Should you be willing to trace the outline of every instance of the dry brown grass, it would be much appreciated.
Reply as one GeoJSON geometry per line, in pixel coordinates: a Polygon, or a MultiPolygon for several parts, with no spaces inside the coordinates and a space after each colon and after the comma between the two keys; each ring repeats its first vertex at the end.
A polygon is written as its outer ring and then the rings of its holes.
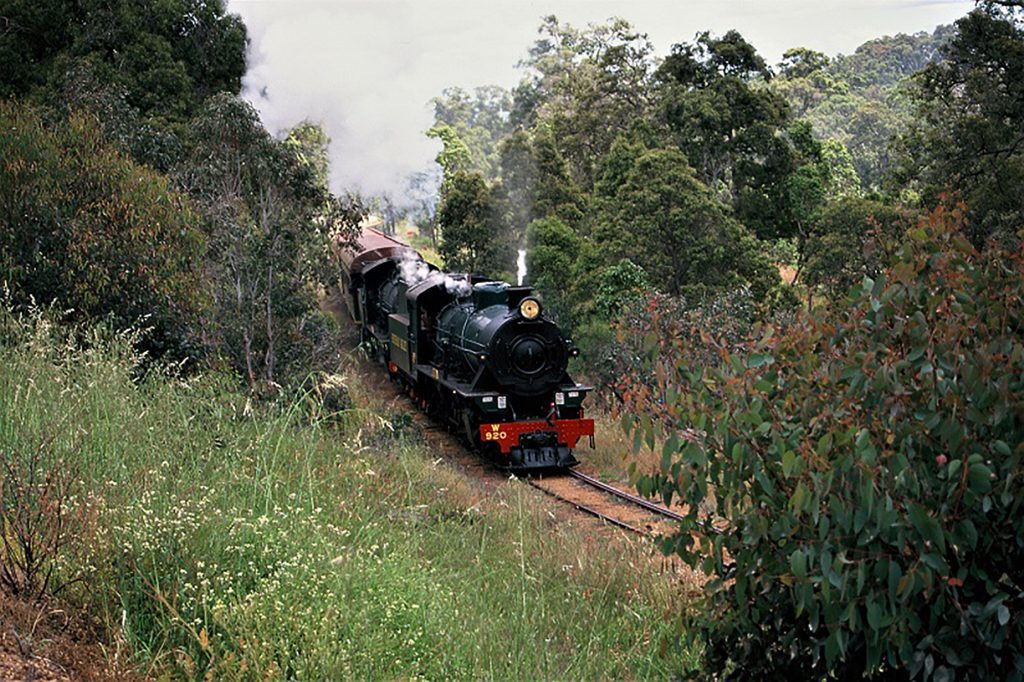
{"type": "Polygon", "coordinates": [[[632,449],[632,439],[622,431],[620,419],[609,414],[596,412],[589,415],[595,419],[595,449],[591,450],[581,441],[581,446],[577,452],[577,458],[581,460],[583,469],[605,480],[623,483],[630,482],[629,465],[635,464],[635,473],[639,474],[653,472],[659,465],[659,455],[644,446],[639,453],[634,455],[632,449]]]}

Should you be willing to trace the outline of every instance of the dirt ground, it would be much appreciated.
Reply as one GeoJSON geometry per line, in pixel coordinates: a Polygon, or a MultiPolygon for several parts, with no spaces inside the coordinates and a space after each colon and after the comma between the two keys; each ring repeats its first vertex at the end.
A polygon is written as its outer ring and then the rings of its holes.
{"type": "Polygon", "coordinates": [[[102,645],[102,629],[83,613],[69,611],[54,602],[28,603],[0,592],[0,680],[22,681],[81,680],[87,681],[126,680],[141,679],[125,665],[116,663],[102,645]]]}

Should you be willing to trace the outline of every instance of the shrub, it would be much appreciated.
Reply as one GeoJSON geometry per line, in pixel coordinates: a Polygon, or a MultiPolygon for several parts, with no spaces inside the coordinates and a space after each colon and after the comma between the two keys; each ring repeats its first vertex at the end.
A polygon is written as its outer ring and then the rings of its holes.
{"type": "Polygon", "coordinates": [[[656,292],[631,292],[629,296],[620,298],[620,312],[609,328],[607,322],[602,321],[604,336],[598,337],[603,343],[600,355],[592,358],[595,381],[616,399],[610,404],[615,409],[624,407],[627,412],[645,415],[658,422],[667,418],[666,408],[671,396],[662,375],[664,365],[708,365],[717,362],[717,351],[704,342],[710,329],[715,331],[715,342],[730,347],[737,347],[746,337],[759,313],[759,309],[750,290],[744,287],[718,293],[693,301],[656,292]],[[647,362],[649,353],[656,348],[660,349],[660,366],[652,366],[647,362]]]}
{"type": "Polygon", "coordinates": [[[846,197],[832,203],[823,210],[811,229],[805,246],[804,281],[810,285],[823,287],[829,295],[838,298],[866,276],[875,277],[887,261],[886,249],[899,242],[906,229],[912,225],[917,216],[911,211],[864,198],[846,197]]]}
{"type": "Polygon", "coordinates": [[[652,339],[654,369],[665,404],[661,421],[625,419],[639,443],[662,444],[660,470],[639,479],[639,489],[687,504],[687,519],[662,546],[707,573],[707,608],[694,629],[705,642],[705,667],[745,679],[812,678],[893,675],[936,679],[1021,679],[1024,668],[1024,596],[1021,457],[1024,453],[1024,302],[1024,252],[976,251],[962,234],[962,211],[938,209],[909,233],[903,252],[876,280],[865,279],[840,306],[803,312],[782,332],[760,326],[738,353],[709,331],[702,340],[719,358],[706,367],[673,361],[672,334],[652,339]]]}
{"type": "Polygon", "coordinates": [[[43,441],[38,447],[27,450],[8,449],[0,450],[0,539],[0,586],[10,594],[29,600],[56,593],[77,577],[62,575],[59,566],[67,546],[73,542],[85,517],[85,507],[75,502],[76,473],[74,468],[53,455],[48,442],[43,441]]]}
{"type": "Polygon", "coordinates": [[[67,122],[47,126],[41,115],[28,106],[0,102],[0,220],[0,281],[12,290],[16,304],[60,302],[62,306],[73,309],[77,320],[107,319],[118,329],[133,327],[143,318],[151,330],[144,341],[146,350],[155,356],[189,357],[197,353],[194,332],[207,301],[207,284],[197,266],[204,252],[198,219],[185,197],[173,191],[167,178],[126,158],[105,140],[100,123],[87,115],[72,115],[67,122]]]}

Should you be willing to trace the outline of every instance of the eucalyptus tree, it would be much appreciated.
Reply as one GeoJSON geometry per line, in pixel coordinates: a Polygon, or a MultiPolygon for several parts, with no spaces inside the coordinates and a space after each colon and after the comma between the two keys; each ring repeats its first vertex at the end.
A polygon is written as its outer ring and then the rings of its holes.
{"type": "Polygon", "coordinates": [[[955,23],[955,34],[943,50],[943,60],[927,67],[915,77],[918,110],[917,125],[904,138],[901,148],[905,155],[901,172],[893,177],[897,185],[916,180],[927,202],[935,201],[941,192],[953,192],[965,201],[970,213],[969,234],[978,245],[993,235],[1005,239],[1020,233],[1024,220],[1024,127],[1024,11],[1015,3],[986,3],[955,23]]]}
{"type": "Polygon", "coordinates": [[[0,285],[8,290],[14,304],[55,304],[76,321],[104,320],[118,330],[142,326],[149,330],[142,340],[142,349],[154,357],[188,361],[202,353],[197,341],[200,320],[208,303],[208,285],[201,267],[206,250],[200,219],[188,197],[177,191],[167,177],[131,160],[107,140],[97,119],[78,112],[65,121],[50,121],[38,109],[24,103],[0,102],[0,215],[0,285]]]}
{"type": "Polygon", "coordinates": [[[670,130],[675,144],[683,151],[702,182],[714,191],[720,200],[735,207],[739,220],[750,222],[760,236],[786,236],[793,231],[784,216],[787,211],[785,185],[794,166],[792,146],[783,134],[792,118],[785,98],[761,84],[772,79],[772,72],[754,48],[737,31],[730,31],[717,38],[706,32],[699,34],[694,42],[676,44],[657,71],[661,117],[670,130]]]}
{"type": "Polygon", "coordinates": [[[501,213],[502,204],[496,197],[496,187],[489,185],[480,172],[460,170],[446,175],[437,214],[437,221],[440,233],[439,252],[448,270],[474,273],[492,277],[508,277],[515,269],[515,242],[508,229],[508,223],[501,213]]]}
{"type": "Polygon", "coordinates": [[[468,151],[470,168],[481,173],[489,180],[495,180],[498,174],[499,143],[509,131],[509,116],[512,100],[509,92],[497,86],[476,87],[471,94],[458,87],[446,88],[439,97],[433,99],[435,126],[447,126],[456,133],[468,151]]]}
{"type": "Polygon", "coordinates": [[[864,190],[879,191],[894,159],[889,149],[891,141],[912,122],[913,110],[907,95],[907,81],[915,72],[942,58],[941,48],[952,32],[950,26],[939,26],[933,31],[882,37],[865,42],[848,55],[839,55],[830,59],[820,53],[804,48],[796,48],[786,52],[770,87],[788,100],[794,116],[810,120],[819,139],[835,139],[848,149],[864,190]]]}
{"type": "MultiPolygon", "coordinates": [[[[227,94],[211,97],[188,128],[189,157],[180,170],[179,181],[201,206],[206,219],[210,255],[205,265],[213,285],[213,311],[204,330],[207,342],[233,363],[252,389],[278,381],[291,364],[301,361],[303,320],[316,309],[317,259],[312,255],[324,252],[322,242],[340,228],[343,239],[350,235],[358,221],[358,211],[348,211],[328,195],[316,167],[295,141],[277,141],[263,128],[253,107],[237,98],[227,94]]],[[[318,136],[299,134],[308,141],[318,136]]]]}
{"type": "Polygon", "coordinates": [[[711,290],[749,286],[757,298],[763,298],[778,279],[778,275],[764,253],[763,247],[754,235],[731,215],[730,211],[700,179],[683,154],[676,149],[656,149],[642,152],[622,176],[612,195],[602,205],[601,213],[595,217],[593,238],[609,265],[626,258],[643,269],[654,287],[667,293],[699,297],[711,290]]]}
{"type": "Polygon", "coordinates": [[[178,125],[188,120],[205,98],[220,91],[239,92],[245,69],[246,28],[239,17],[227,12],[224,0],[168,0],[154,4],[129,0],[83,0],[71,3],[54,0],[6,0],[2,12],[3,29],[0,33],[0,96],[23,96],[54,88],[77,64],[88,64],[99,83],[124,93],[127,102],[144,115],[178,125]]]}
{"type": "Polygon", "coordinates": [[[647,37],[623,19],[612,19],[605,23],[579,29],[561,22],[554,16],[547,16],[538,30],[540,36],[520,66],[526,70],[525,78],[515,90],[511,122],[528,129],[543,124],[550,128],[559,151],[568,164],[573,179],[583,191],[590,191],[598,161],[611,146],[617,136],[629,132],[635,121],[648,118],[651,108],[650,85],[653,66],[653,48],[647,37]]]}

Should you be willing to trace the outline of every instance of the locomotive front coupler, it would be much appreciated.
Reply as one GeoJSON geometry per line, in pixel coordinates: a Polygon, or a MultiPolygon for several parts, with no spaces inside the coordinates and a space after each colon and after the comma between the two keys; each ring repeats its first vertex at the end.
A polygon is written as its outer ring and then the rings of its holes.
{"type": "Polygon", "coordinates": [[[564,469],[579,464],[569,447],[558,443],[555,434],[542,432],[524,435],[520,438],[520,445],[511,449],[509,455],[509,462],[506,468],[514,471],[520,470],[564,469]]]}

